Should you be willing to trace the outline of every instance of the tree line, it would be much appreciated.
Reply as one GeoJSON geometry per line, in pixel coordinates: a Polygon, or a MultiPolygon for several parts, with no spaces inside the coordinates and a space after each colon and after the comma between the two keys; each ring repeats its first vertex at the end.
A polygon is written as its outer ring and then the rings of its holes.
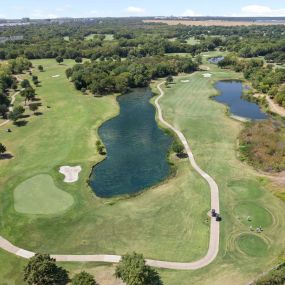
{"type": "MultiPolygon", "coordinates": [[[[74,285],[99,285],[92,275],[84,271],[76,274],[71,278],[69,276],[69,272],[65,269],[57,265],[55,259],[50,257],[48,254],[35,254],[24,268],[24,281],[30,285],[65,285],[69,284],[74,285]]],[[[115,270],[115,277],[120,279],[127,285],[163,285],[162,281],[157,271],[146,264],[143,255],[135,253],[127,254],[122,257],[115,270]]]]}
{"type": "Polygon", "coordinates": [[[190,73],[198,69],[198,64],[189,57],[184,58],[163,56],[154,56],[152,57],[127,59],[123,61],[119,60],[116,61],[112,60],[86,62],[83,64],[78,64],[73,67],[66,70],[67,77],[71,79],[76,89],[84,92],[88,89],[92,94],[103,95],[113,93],[125,93],[131,88],[148,86],[151,80],[156,78],[165,77],[169,75],[176,75],[181,72],[186,73],[190,73]]]}

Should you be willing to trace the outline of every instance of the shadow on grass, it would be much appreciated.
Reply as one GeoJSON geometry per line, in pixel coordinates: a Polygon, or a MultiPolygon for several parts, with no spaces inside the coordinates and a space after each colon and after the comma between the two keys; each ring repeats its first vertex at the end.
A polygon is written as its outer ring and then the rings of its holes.
{"type": "Polygon", "coordinates": [[[24,120],[22,120],[20,121],[14,122],[14,126],[15,125],[18,127],[22,127],[27,125],[28,121],[24,120]]]}
{"type": "Polygon", "coordinates": [[[6,154],[1,154],[0,156],[0,160],[8,160],[13,158],[14,156],[13,155],[9,153],[4,153],[6,154]]]}

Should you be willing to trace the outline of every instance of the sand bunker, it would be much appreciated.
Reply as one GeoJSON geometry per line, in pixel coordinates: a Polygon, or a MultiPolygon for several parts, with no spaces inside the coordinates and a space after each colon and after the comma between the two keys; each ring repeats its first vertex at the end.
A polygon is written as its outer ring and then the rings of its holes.
{"type": "Polygon", "coordinates": [[[182,83],[186,83],[190,81],[188,80],[181,80],[182,83]]]}
{"type": "Polygon", "coordinates": [[[61,76],[59,75],[56,75],[52,76],[52,78],[56,78],[61,76]]]}
{"type": "Polygon", "coordinates": [[[208,73],[204,73],[206,74],[203,74],[204,78],[208,78],[212,77],[212,74],[208,73]]]}
{"type": "Polygon", "coordinates": [[[59,172],[61,173],[65,176],[64,181],[64,182],[68,183],[72,183],[77,181],[79,177],[79,173],[80,173],[82,169],[81,166],[69,167],[71,166],[61,166],[59,172]]]}

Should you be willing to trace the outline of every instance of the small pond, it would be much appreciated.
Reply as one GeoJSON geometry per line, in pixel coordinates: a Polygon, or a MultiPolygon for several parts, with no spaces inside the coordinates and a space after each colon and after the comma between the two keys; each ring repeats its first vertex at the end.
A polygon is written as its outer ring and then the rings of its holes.
{"type": "Polygon", "coordinates": [[[242,98],[243,92],[243,85],[241,81],[220,81],[216,83],[215,88],[220,92],[220,96],[215,96],[214,99],[218,102],[228,105],[232,114],[241,117],[253,120],[261,120],[267,118],[267,114],[263,112],[260,108],[257,103],[247,101],[246,99],[242,98]]]}
{"type": "Polygon", "coordinates": [[[208,60],[210,63],[217,64],[221,61],[225,59],[224,58],[223,56],[218,56],[220,57],[215,57],[211,58],[208,60]]]}
{"type": "Polygon", "coordinates": [[[90,184],[97,196],[106,198],[119,195],[129,194],[133,194],[152,186],[164,180],[170,174],[170,166],[167,160],[167,154],[172,142],[172,137],[163,132],[158,126],[155,117],[155,108],[149,101],[153,95],[148,87],[141,89],[136,89],[132,92],[118,97],[118,102],[120,106],[120,114],[112,119],[104,123],[99,129],[99,135],[106,147],[107,151],[107,158],[103,161],[94,167],[90,177],[90,184]]]}

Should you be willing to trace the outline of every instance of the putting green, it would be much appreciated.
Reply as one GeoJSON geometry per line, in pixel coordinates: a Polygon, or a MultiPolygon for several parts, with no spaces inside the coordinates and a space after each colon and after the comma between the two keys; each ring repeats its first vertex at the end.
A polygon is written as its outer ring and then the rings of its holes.
{"type": "Polygon", "coordinates": [[[267,210],[253,202],[242,202],[235,207],[235,214],[238,219],[244,224],[248,225],[252,225],[253,227],[257,227],[261,226],[262,228],[270,226],[272,223],[272,216],[267,210]],[[250,217],[250,220],[247,219],[250,217]]]}
{"type": "Polygon", "coordinates": [[[268,250],[268,246],[266,242],[261,238],[253,234],[244,234],[240,236],[239,236],[237,240],[237,244],[240,250],[247,255],[251,256],[256,257],[266,256],[268,250]]]}
{"type": "Polygon", "coordinates": [[[70,207],[71,207],[74,201],[72,195],[69,194],[56,187],[54,183],[52,178],[48,175],[41,174],[33,177],[25,181],[18,185],[14,191],[14,206],[16,211],[20,213],[29,214],[53,214],[65,211],[70,207]]]}
{"type": "Polygon", "coordinates": [[[236,194],[238,195],[238,198],[249,199],[256,199],[261,197],[264,193],[263,189],[262,188],[258,182],[253,180],[247,180],[241,179],[243,180],[235,180],[231,181],[228,183],[228,187],[236,194]]]}

